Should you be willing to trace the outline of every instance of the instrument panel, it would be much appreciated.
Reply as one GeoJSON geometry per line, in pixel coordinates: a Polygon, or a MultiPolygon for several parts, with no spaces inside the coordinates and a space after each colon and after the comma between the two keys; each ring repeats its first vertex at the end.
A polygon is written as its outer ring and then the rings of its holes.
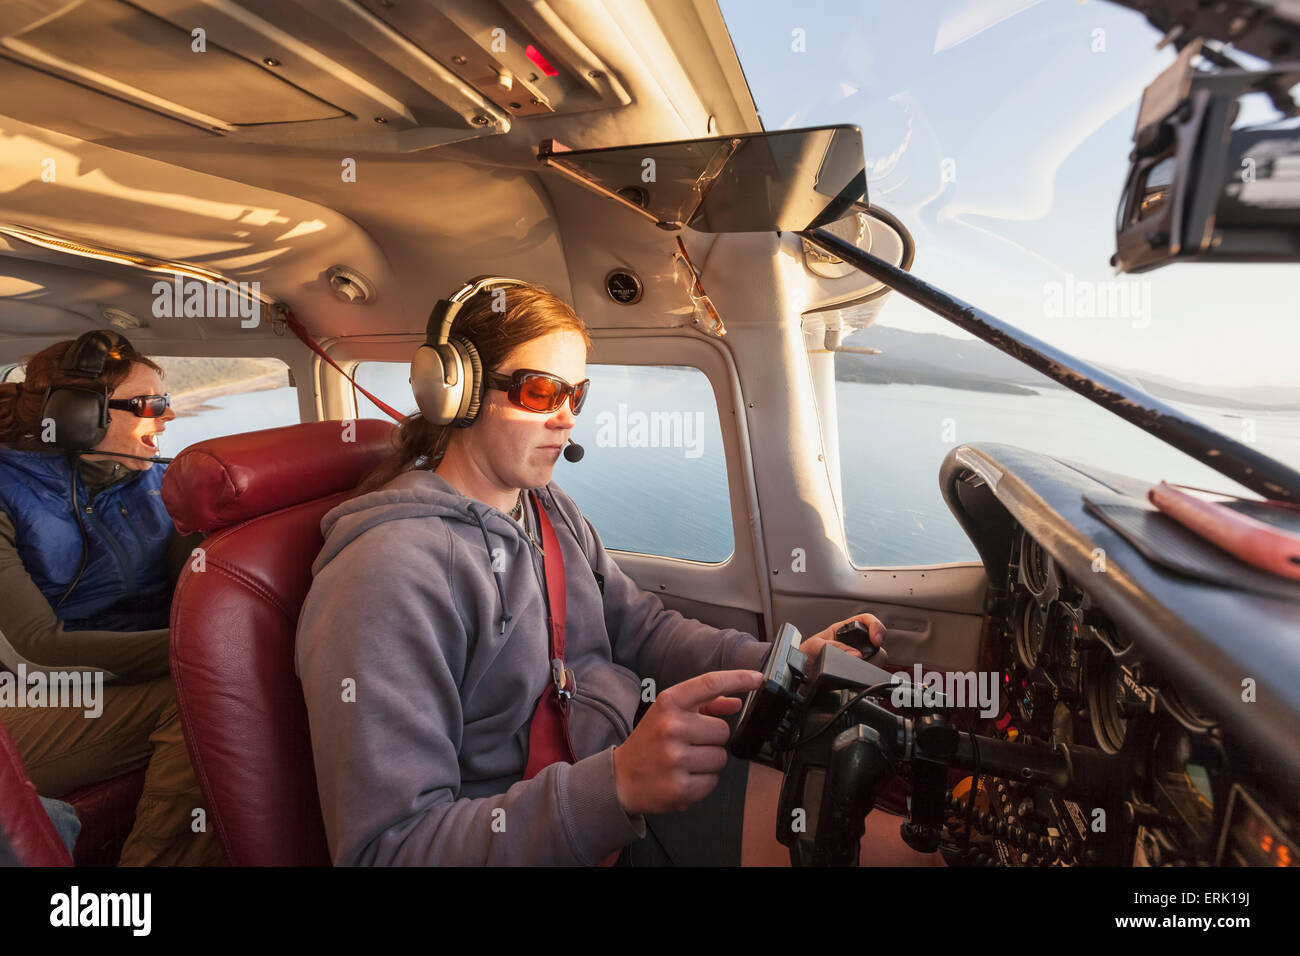
{"type": "Polygon", "coordinates": [[[1025,746],[1050,747],[1074,759],[1069,787],[1059,788],[1007,778],[982,777],[977,788],[968,776],[948,794],[950,845],[961,845],[954,862],[977,865],[1107,865],[1111,866],[1296,865],[1300,820],[1294,801],[1272,784],[1267,769],[1246,757],[1226,726],[1155,663],[1094,599],[1090,580],[1067,574],[1044,545],[1017,523],[1011,534],[1003,587],[993,588],[984,652],[985,664],[1001,675],[1003,696],[1000,713],[980,733],[1025,746]]]}

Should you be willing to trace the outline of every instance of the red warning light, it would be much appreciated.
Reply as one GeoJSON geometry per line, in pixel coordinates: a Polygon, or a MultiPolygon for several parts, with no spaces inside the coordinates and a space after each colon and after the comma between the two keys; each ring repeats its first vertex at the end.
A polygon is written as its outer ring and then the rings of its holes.
{"type": "Polygon", "coordinates": [[[557,76],[558,72],[535,46],[528,44],[525,50],[526,55],[531,62],[547,76],[557,76]]]}

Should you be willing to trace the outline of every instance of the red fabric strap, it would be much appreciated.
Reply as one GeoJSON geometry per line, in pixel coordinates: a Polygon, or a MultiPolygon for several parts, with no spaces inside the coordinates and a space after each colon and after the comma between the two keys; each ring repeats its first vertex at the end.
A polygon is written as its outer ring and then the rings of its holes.
{"type": "MultiPolygon", "coordinates": [[[[576,679],[564,664],[566,609],[564,564],[559,543],[553,527],[535,492],[530,490],[529,496],[542,537],[547,597],[552,679],[538,700],[531,724],[529,738],[529,755],[523,779],[530,779],[547,766],[560,761],[575,763],[576,758],[569,730],[569,711],[568,698],[559,694],[557,679],[563,682],[566,691],[573,692],[576,679]]],[[[620,856],[618,850],[602,860],[600,866],[612,866],[620,856]]]]}
{"type": "Polygon", "coordinates": [[[369,399],[374,405],[400,424],[406,417],[385,403],[356,382],[354,377],[347,374],[314,340],[292,313],[285,311],[283,316],[287,326],[306,346],[318,355],[343,376],[359,391],[369,399]]]}
{"type": "Polygon", "coordinates": [[[544,509],[539,506],[535,492],[528,493],[541,531],[544,558],[550,640],[549,646],[552,678],[538,701],[530,729],[529,756],[524,779],[530,779],[546,766],[559,761],[576,762],[568,727],[568,699],[559,694],[556,684],[557,670],[567,689],[571,690],[569,671],[564,667],[566,610],[564,565],[558,540],[544,509]]]}

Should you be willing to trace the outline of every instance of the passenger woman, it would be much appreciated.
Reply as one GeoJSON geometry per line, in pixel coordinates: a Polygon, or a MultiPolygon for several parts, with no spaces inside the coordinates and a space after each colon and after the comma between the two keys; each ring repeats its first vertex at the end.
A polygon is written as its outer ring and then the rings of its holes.
{"type": "Polygon", "coordinates": [[[219,864],[225,859],[214,832],[193,829],[203,803],[183,739],[169,667],[169,611],[172,588],[166,557],[175,532],[158,493],[165,465],[151,461],[158,453],[158,437],[175,415],[164,392],[160,367],[115,333],[97,331],[53,345],[27,360],[23,382],[0,384],[0,622],[0,666],[16,673],[52,669],[83,674],[104,670],[102,712],[94,717],[78,706],[0,707],[0,715],[38,792],[52,798],[144,766],[145,786],[119,862],[123,865],[219,864]]]}
{"type": "MultiPolygon", "coordinates": [[[[450,335],[478,361],[479,401],[445,424],[416,413],[400,425],[391,459],[349,500],[324,515],[325,540],[299,621],[296,657],[307,705],[319,791],[332,858],[338,864],[594,864],[611,861],[646,833],[644,815],[682,810],[711,792],[726,761],[727,724],[722,718],[740,708],[735,694],[756,688],[769,645],[735,629],[711,627],[670,610],[621,571],[575,503],[550,479],[587,395],[586,360],[591,343],[585,325],[566,303],[539,287],[517,284],[489,289],[475,282],[454,296],[450,335]],[[563,652],[548,627],[548,608],[565,627],[563,652]],[[638,723],[633,720],[647,687],[659,692],[638,723]],[[556,589],[558,558],[562,559],[563,587],[556,589]]],[[[633,514],[639,506],[630,488],[609,488],[633,514]]],[[[812,654],[833,637],[834,625],[802,645],[812,654]]],[[[885,627],[869,614],[857,615],[879,644],[885,627]]],[[[418,402],[429,385],[417,363],[412,370],[418,402]]]]}

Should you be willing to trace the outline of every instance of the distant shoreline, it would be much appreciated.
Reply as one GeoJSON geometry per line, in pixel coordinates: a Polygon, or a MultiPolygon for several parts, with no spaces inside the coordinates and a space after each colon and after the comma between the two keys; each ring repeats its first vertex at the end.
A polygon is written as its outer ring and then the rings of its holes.
{"type": "MultiPolygon", "coordinates": [[[[882,369],[874,374],[863,373],[855,369],[852,377],[837,374],[836,381],[867,385],[901,385],[934,387],[979,392],[1027,396],[1036,395],[1042,390],[1073,391],[1063,384],[1046,378],[1030,387],[1022,382],[1010,382],[979,376],[944,377],[926,369],[918,372],[911,369],[882,369]]],[[[1251,417],[1243,413],[1288,414],[1300,411],[1300,403],[1265,404],[1251,403],[1232,398],[1171,388],[1160,384],[1139,381],[1131,384],[1157,399],[1166,402],[1203,408],[1235,418],[1251,417]]]]}
{"type": "Polygon", "coordinates": [[[186,417],[198,414],[208,409],[211,400],[234,394],[240,394],[283,387],[288,387],[285,370],[281,369],[250,378],[236,378],[190,390],[172,396],[172,407],[178,417],[186,417]]]}

